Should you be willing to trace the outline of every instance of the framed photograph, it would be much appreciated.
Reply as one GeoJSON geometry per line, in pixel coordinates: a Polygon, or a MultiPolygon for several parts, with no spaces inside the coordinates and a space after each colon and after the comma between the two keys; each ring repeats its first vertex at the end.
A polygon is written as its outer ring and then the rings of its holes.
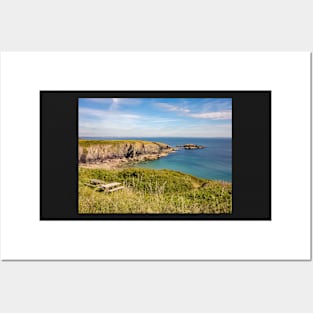
{"type": "Polygon", "coordinates": [[[128,52],[3,52],[1,56],[1,259],[7,260],[311,260],[311,54],[307,52],[212,52],[208,53],[184,52],[128,52]]]}
{"type": "Polygon", "coordinates": [[[75,92],[66,91],[41,91],[41,220],[66,219],[145,220],[202,220],[215,219],[249,220],[271,220],[271,161],[270,157],[271,91],[226,91],[222,92],[202,91],[88,91],[75,92]],[[57,205],[55,194],[60,192],[60,188],[64,193],[63,202],[57,205]],[[66,153],[68,159],[58,158],[59,150],[54,150],[55,144],[66,153]],[[251,203],[255,202],[255,198],[259,199],[251,211],[251,203]],[[61,113],[66,105],[68,114],[61,113]],[[250,118],[257,113],[258,120],[250,118]],[[55,134],[59,128],[60,135],[55,134]]]}
{"type": "Polygon", "coordinates": [[[232,214],[232,98],[79,98],[79,150],[78,154],[79,170],[79,199],[78,214],[232,214]]]}

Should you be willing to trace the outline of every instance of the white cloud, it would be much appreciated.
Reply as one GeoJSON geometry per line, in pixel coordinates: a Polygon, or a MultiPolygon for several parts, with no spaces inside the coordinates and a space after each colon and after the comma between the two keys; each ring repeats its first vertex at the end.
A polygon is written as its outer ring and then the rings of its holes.
{"type": "Polygon", "coordinates": [[[146,118],[145,116],[144,120],[148,121],[150,123],[167,123],[180,121],[178,119],[174,119],[162,118],[156,118],[158,119],[152,118],[146,118]]]}
{"type": "Polygon", "coordinates": [[[232,111],[230,110],[226,110],[224,111],[214,112],[196,113],[188,114],[188,116],[196,118],[208,119],[217,120],[228,120],[232,119],[232,111]]]}
{"type": "Polygon", "coordinates": [[[118,111],[101,110],[88,108],[79,108],[79,115],[82,116],[86,117],[90,116],[95,117],[99,119],[106,119],[115,118],[113,117],[120,119],[138,119],[143,118],[139,115],[133,114],[122,113],[118,111]]]}
{"type": "Polygon", "coordinates": [[[231,120],[231,110],[226,110],[218,112],[204,112],[200,113],[192,112],[187,108],[169,104],[161,105],[166,109],[176,113],[181,117],[162,117],[145,114],[126,112],[122,110],[112,110],[108,109],[79,107],[79,136],[125,136],[129,137],[152,136],[162,136],[213,137],[231,137],[231,125],[226,120],[231,120]],[[209,120],[225,120],[224,125],[220,123],[212,125],[209,120]],[[195,120],[189,120],[186,124],[184,117],[191,117],[195,120]],[[202,121],[196,120],[203,119],[202,121]]]}
{"type": "Polygon", "coordinates": [[[156,105],[160,108],[162,108],[168,111],[181,113],[183,115],[189,117],[205,119],[218,120],[228,120],[232,119],[232,112],[233,111],[229,110],[218,111],[212,112],[192,113],[191,110],[185,107],[178,106],[166,103],[157,103],[156,105]]]}
{"type": "Polygon", "coordinates": [[[107,105],[115,104],[124,105],[137,105],[141,103],[141,99],[137,98],[80,98],[79,101],[84,104],[86,103],[97,104],[102,105],[100,104],[107,105]]]}
{"type": "Polygon", "coordinates": [[[161,108],[168,110],[168,111],[185,113],[189,113],[190,111],[189,109],[182,107],[173,105],[166,103],[157,103],[156,105],[161,108]]]}

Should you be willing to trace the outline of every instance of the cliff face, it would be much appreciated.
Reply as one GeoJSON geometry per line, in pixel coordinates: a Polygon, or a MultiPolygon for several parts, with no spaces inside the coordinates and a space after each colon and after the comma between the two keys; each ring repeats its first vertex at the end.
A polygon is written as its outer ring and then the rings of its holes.
{"type": "Polygon", "coordinates": [[[173,150],[171,147],[165,144],[152,142],[128,141],[105,141],[97,143],[95,142],[90,143],[90,142],[85,141],[79,144],[79,163],[96,163],[107,162],[111,160],[124,159],[131,161],[152,160],[166,155],[173,150]]]}

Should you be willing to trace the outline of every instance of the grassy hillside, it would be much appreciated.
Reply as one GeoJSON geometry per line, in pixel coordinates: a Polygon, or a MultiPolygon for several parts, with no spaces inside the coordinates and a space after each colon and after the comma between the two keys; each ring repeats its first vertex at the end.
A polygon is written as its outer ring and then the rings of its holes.
{"type": "Polygon", "coordinates": [[[88,147],[96,145],[109,145],[111,146],[123,144],[149,144],[154,143],[159,145],[162,146],[167,145],[162,143],[156,142],[147,141],[141,140],[88,140],[80,139],[79,142],[79,146],[84,147],[88,147]]]}
{"type": "Polygon", "coordinates": [[[79,168],[79,213],[177,213],[231,213],[232,197],[232,188],[231,183],[207,180],[199,178],[186,174],[170,170],[160,170],[133,168],[109,170],[85,168],[79,168]],[[111,193],[99,192],[83,184],[89,182],[91,178],[103,180],[108,183],[113,182],[120,182],[127,188],[111,193]]]}
{"type": "Polygon", "coordinates": [[[88,147],[96,145],[115,145],[131,143],[151,143],[150,141],[138,140],[90,140],[80,139],[79,142],[79,146],[84,147],[88,147]]]}
{"type": "Polygon", "coordinates": [[[86,164],[104,163],[108,165],[112,164],[111,160],[115,161],[120,159],[119,163],[139,161],[153,160],[166,155],[174,150],[172,148],[164,143],[135,140],[79,140],[78,157],[79,162],[86,164]]]}

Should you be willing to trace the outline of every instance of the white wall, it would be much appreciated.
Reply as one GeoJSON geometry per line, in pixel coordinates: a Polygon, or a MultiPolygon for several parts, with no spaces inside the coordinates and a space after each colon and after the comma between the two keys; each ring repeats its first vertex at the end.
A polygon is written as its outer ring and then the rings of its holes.
{"type": "MultiPolygon", "coordinates": [[[[230,312],[312,312],[313,306],[310,296],[313,288],[313,262],[203,262],[199,263],[149,262],[84,262],[0,262],[0,311],[5,312],[105,312],[230,312]]],[[[2,0],[0,8],[0,50],[195,50],[299,50],[313,50],[313,36],[312,1],[283,2],[263,1],[217,1],[216,5],[210,5],[209,1],[113,1],[110,5],[101,1],[50,1],[22,1],[2,0]]]]}

